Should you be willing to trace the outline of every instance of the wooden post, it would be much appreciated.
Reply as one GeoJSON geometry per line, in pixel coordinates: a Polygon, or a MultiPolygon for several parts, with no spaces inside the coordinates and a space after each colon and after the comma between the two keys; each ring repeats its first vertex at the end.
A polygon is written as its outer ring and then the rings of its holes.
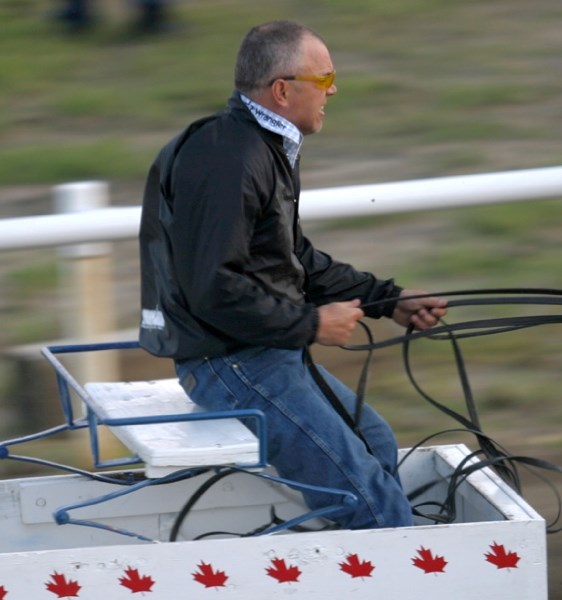
{"type": "MultiPolygon", "coordinates": [[[[112,286],[111,245],[107,243],[87,243],[60,247],[60,284],[63,339],[85,343],[100,341],[108,337],[116,328],[116,324],[112,286]]],[[[94,211],[107,206],[109,202],[108,183],[99,181],[60,184],[54,188],[54,199],[56,212],[62,213],[94,211]]],[[[118,366],[116,353],[108,352],[91,352],[73,356],[71,369],[77,380],[83,382],[113,380],[118,379],[118,366]]]]}

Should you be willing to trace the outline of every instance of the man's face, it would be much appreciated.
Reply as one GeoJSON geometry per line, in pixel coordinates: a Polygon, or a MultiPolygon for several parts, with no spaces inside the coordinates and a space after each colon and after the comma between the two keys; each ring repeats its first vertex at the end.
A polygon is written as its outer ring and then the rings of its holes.
{"type": "MultiPolygon", "coordinates": [[[[290,81],[291,90],[290,101],[286,116],[304,135],[315,133],[321,130],[325,114],[324,110],[328,97],[333,95],[338,91],[334,83],[327,89],[323,89],[313,81],[290,81]]],[[[328,49],[320,40],[312,36],[306,36],[302,41],[302,52],[300,65],[294,75],[301,76],[321,76],[334,72],[334,67],[328,49]]]]}

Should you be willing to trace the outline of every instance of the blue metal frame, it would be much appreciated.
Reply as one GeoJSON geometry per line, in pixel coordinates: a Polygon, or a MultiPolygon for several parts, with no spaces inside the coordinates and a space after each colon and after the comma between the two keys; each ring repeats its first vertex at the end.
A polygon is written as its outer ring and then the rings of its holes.
{"type": "Polygon", "coordinates": [[[238,466],[242,468],[263,468],[267,466],[267,435],[265,415],[261,411],[254,409],[242,409],[227,411],[206,412],[121,418],[100,418],[91,407],[91,400],[86,390],[70,373],[55,355],[72,353],[130,349],[140,349],[139,341],[126,341],[124,342],[110,342],[90,344],[73,344],[44,347],[41,352],[53,367],[56,373],[62,410],[69,430],[84,426],[84,420],[75,420],[71,400],[70,389],[74,390],[87,408],[86,422],[90,435],[90,444],[94,466],[98,468],[116,467],[142,463],[141,458],[134,456],[105,460],[101,460],[98,427],[102,425],[109,427],[141,425],[163,423],[241,418],[255,419],[258,442],[258,462],[238,466]]]}
{"type": "Polygon", "coordinates": [[[226,468],[237,470],[299,490],[307,490],[333,494],[335,503],[321,509],[310,510],[284,523],[269,528],[260,535],[277,533],[314,518],[326,517],[345,506],[354,506],[357,502],[356,496],[347,491],[303,484],[260,471],[267,466],[267,436],[265,415],[261,411],[253,409],[123,418],[99,419],[91,405],[91,399],[84,388],[55,355],[112,350],[141,349],[138,341],[124,341],[87,344],[70,344],[45,347],[40,351],[55,370],[61,406],[65,421],[62,425],[36,433],[0,443],[0,459],[11,459],[48,466],[87,476],[93,479],[121,485],[117,491],[95,498],[63,506],[54,512],[54,519],[59,524],[74,524],[102,529],[148,542],[156,541],[139,534],[94,521],[72,518],[68,511],[101,503],[152,485],[159,485],[181,480],[211,469],[219,471],[226,468]],[[258,461],[254,464],[230,466],[211,465],[182,469],[159,478],[123,481],[112,478],[110,474],[90,473],[76,468],[33,457],[11,455],[9,451],[10,446],[48,437],[61,432],[88,428],[93,461],[96,468],[115,467],[141,463],[140,457],[134,456],[105,460],[100,459],[98,429],[100,425],[112,427],[157,423],[222,419],[247,418],[255,419],[258,442],[258,461]],[[71,390],[83,401],[87,409],[86,417],[75,418],[72,405],[71,390]]]}
{"type": "MultiPolygon", "coordinates": [[[[69,524],[78,525],[100,529],[134,538],[145,542],[158,543],[158,541],[140,534],[91,520],[71,518],[69,511],[95,505],[111,500],[157,483],[162,484],[180,480],[191,476],[193,469],[187,469],[183,471],[175,472],[158,479],[144,480],[133,484],[127,487],[105,495],[63,506],[56,510],[53,516],[58,525],[69,524]]],[[[333,504],[319,509],[309,510],[298,516],[268,528],[255,535],[269,535],[288,530],[312,519],[327,517],[337,511],[343,506],[355,506],[359,500],[353,493],[343,490],[300,483],[267,473],[251,471],[243,468],[224,467],[232,470],[246,473],[255,477],[285,485],[296,490],[306,490],[331,494],[336,498],[333,504]]]]}

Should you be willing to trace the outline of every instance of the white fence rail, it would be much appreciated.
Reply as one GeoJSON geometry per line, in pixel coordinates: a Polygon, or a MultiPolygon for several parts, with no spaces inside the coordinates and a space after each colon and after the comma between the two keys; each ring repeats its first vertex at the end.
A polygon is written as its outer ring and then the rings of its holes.
{"type": "MultiPolygon", "coordinates": [[[[340,187],[303,191],[300,211],[302,219],[326,219],[474,205],[544,199],[562,197],[562,167],[542,168],[463,176],[413,180],[400,182],[340,187]]],[[[85,182],[55,187],[55,194],[65,195],[65,205],[76,201],[76,212],[61,214],[0,220],[0,251],[133,239],[138,234],[140,219],[140,207],[94,208],[107,204],[102,182],[85,182]]]]}

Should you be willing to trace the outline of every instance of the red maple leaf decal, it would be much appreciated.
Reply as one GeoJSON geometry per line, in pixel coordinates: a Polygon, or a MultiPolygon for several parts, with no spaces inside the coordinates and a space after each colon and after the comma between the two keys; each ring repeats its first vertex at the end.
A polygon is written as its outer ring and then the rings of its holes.
{"type": "Polygon", "coordinates": [[[419,556],[412,559],[413,565],[423,570],[426,574],[433,573],[444,572],[447,561],[441,556],[433,555],[430,549],[425,549],[423,546],[417,551],[419,556]]]}
{"type": "Polygon", "coordinates": [[[4,599],[7,594],[7,590],[3,587],[5,586],[0,586],[0,600],[4,600],[4,599]]]}
{"type": "Polygon", "coordinates": [[[486,559],[489,562],[495,565],[498,569],[507,568],[517,568],[517,563],[519,562],[520,558],[516,552],[506,552],[504,546],[494,542],[490,547],[493,552],[485,553],[486,559]]]}
{"type": "Polygon", "coordinates": [[[63,574],[58,574],[56,571],[50,575],[53,581],[45,584],[47,590],[57,595],[58,598],[78,597],[78,593],[81,587],[76,581],[68,580],[66,578],[63,574]]]}
{"type": "Polygon", "coordinates": [[[372,572],[375,568],[370,561],[360,561],[357,554],[348,554],[346,557],[346,562],[339,563],[340,569],[344,572],[348,573],[352,578],[361,577],[370,577],[372,572]]]}
{"type": "Polygon", "coordinates": [[[224,587],[226,580],[227,582],[228,576],[222,571],[215,571],[212,566],[201,561],[201,563],[197,565],[199,572],[192,573],[193,578],[198,582],[202,584],[207,588],[212,587],[224,587]]]}
{"type": "Polygon", "coordinates": [[[126,576],[119,578],[120,584],[125,587],[131,590],[132,593],[143,592],[151,592],[151,589],[155,582],[150,576],[140,576],[138,570],[128,567],[125,571],[126,576]]]}
{"type": "Polygon", "coordinates": [[[299,577],[302,573],[298,567],[294,566],[287,567],[284,559],[278,559],[276,558],[271,560],[272,567],[267,568],[266,571],[269,576],[278,580],[278,583],[293,582],[297,582],[299,577]]]}

